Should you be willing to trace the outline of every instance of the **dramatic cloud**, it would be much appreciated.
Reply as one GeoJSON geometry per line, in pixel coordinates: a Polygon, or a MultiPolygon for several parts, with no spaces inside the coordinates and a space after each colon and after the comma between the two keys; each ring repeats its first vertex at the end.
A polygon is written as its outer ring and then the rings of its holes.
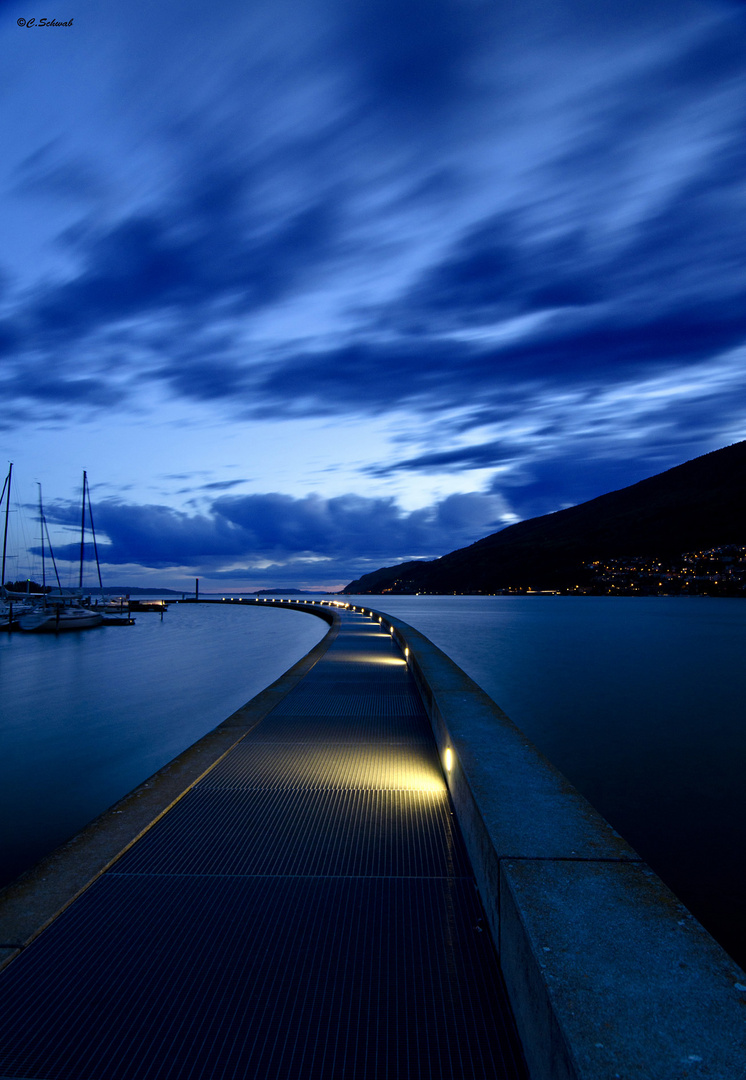
{"type": "Polygon", "coordinates": [[[651,4],[464,3],[450,0],[219,3],[217,9],[138,0],[125,11],[103,0],[62,47],[16,34],[6,76],[18,89],[2,120],[8,214],[0,306],[0,427],[8,457],[18,457],[12,437],[39,448],[34,471],[59,460],[64,432],[77,469],[79,439],[95,444],[107,482],[137,490],[129,535],[121,504],[108,504],[112,561],[190,567],[206,560],[296,559],[295,530],[314,559],[356,559],[366,548],[372,560],[440,553],[508,519],[575,503],[746,435],[742,349],[746,343],[746,279],[743,272],[746,91],[746,16],[741,4],[700,0],[651,4]],[[442,509],[456,496],[478,508],[479,525],[442,509]],[[206,472],[194,487],[177,486],[176,473],[194,474],[201,455],[206,472]],[[151,485],[152,471],[172,475],[164,495],[151,485]],[[136,508],[156,499],[149,524],[136,508]],[[248,493],[206,501],[239,485],[248,493]]]}
{"type": "MultiPolygon", "coordinates": [[[[397,559],[403,551],[408,558],[431,558],[445,553],[453,543],[467,544],[515,519],[503,497],[470,492],[449,496],[436,504],[407,514],[391,499],[369,499],[351,494],[329,499],[313,494],[300,499],[273,493],[247,496],[222,496],[214,500],[206,513],[189,515],[164,506],[128,504],[105,499],[95,508],[99,555],[104,564],[163,568],[181,567],[210,576],[220,576],[227,566],[232,577],[235,566],[260,580],[267,565],[290,580],[315,574],[325,577],[346,567],[359,567],[397,559]]],[[[51,524],[67,526],[68,532],[78,527],[80,511],[76,505],[53,503],[45,512],[51,524]]],[[[79,556],[79,543],[58,544],[54,553],[59,561],[76,561],[79,556]]]]}

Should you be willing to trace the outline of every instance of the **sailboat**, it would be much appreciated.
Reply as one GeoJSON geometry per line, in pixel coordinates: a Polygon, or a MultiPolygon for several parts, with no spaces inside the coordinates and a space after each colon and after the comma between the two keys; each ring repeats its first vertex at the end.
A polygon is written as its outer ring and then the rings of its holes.
{"type": "Polygon", "coordinates": [[[11,461],[0,495],[0,504],[5,501],[5,508],[2,551],[2,560],[0,572],[0,629],[7,630],[17,629],[19,616],[32,610],[38,597],[30,594],[28,584],[26,593],[13,592],[6,588],[5,580],[8,540],[8,532],[13,464],[11,461]]]}
{"type": "Polygon", "coordinates": [[[18,619],[19,629],[29,632],[56,632],[87,629],[104,624],[103,613],[94,610],[83,602],[83,571],[85,542],[86,499],[87,504],[100,587],[102,588],[101,576],[86,471],[83,475],[79,584],[78,590],[62,590],[52,550],[42,504],[41,485],[39,485],[39,508],[43,585],[46,589],[45,534],[57,581],[57,590],[46,593],[42,602],[31,611],[18,619]]]}
{"type": "Polygon", "coordinates": [[[74,599],[49,595],[44,602],[32,611],[20,617],[18,623],[20,630],[28,632],[58,632],[91,628],[103,624],[103,615],[83,605],[74,599]]]}

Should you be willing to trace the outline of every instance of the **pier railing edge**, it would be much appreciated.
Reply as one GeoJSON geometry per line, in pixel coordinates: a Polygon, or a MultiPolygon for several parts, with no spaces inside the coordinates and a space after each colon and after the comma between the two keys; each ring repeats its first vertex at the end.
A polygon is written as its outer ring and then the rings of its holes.
{"type": "Polygon", "coordinates": [[[640,1080],[706,1077],[730,1080],[746,1077],[746,975],[650,868],[471,678],[424,635],[395,616],[353,603],[394,635],[407,659],[429,715],[450,790],[494,938],[533,1080],[640,1080]]]}

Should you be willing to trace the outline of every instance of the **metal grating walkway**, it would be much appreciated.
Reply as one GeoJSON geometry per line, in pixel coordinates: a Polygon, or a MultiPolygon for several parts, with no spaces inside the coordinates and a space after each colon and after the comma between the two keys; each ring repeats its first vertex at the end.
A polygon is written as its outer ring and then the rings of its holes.
{"type": "Polygon", "coordinates": [[[394,1080],[522,1078],[526,1075],[494,952],[441,771],[428,721],[407,667],[389,635],[363,615],[343,611],[341,630],[325,655],[278,707],[0,974],[0,1080],[203,1080],[394,1080]]]}

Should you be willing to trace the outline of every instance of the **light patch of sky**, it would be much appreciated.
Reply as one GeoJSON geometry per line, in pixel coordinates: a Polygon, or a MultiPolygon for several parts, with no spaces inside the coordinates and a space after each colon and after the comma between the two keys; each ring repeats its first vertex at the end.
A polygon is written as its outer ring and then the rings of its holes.
{"type": "MultiPolygon", "coordinates": [[[[400,505],[407,510],[418,509],[422,506],[438,502],[451,495],[461,494],[465,491],[479,492],[486,490],[494,474],[494,468],[471,468],[467,466],[451,473],[433,469],[432,479],[428,479],[426,471],[419,472],[411,482],[411,503],[403,492],[399,499],[400,505]],[[424,501],[420,501],[426,491],[427,497],[424,501]]],[[[515,520],[515,516],[507,504],[500,516],[515,520]]]]}
{"type": "MultiPolygon", "coordinates": [[[[79,0],[72,28],[52,30],[14,27],[13,49],[5,49],[0,118],[0,142],[6,149],[0,169],[0,183],[14,212],[5,218],[2,260],[22,288],[49,274],[64,274],[72,269],[70,254],[55,244],[60,233],[81,220],[95,213],[97,222],[120,215],[124,209],[151,197],[164,181],[163,161],[158,161],[136,130],[124,123],[122,104],[113,92],[112,75],[125,62],[120,43],[112,30],[112,10],[91,0],[79,0]],[[100,197],[92,200],[91,188],[81,193],[78,205],[74,183],[65,190],[42,192],[45,176],[72,162],[78,162],[101,182],[100,197]],[[27,179],[35,180],[24,193],[22,164],[43,150],[27,179]]],[[[10,21],[30,12],[15,2],[5,16],[10,21]]]]}
{"type": "Polygon", "coordinates": [[[642,40],[627,36],[610,43],[607,35],[594,50],[588,37],[578,38],[547,37],[547,43],[508,57],[500,73],[517,91],[500,112],[484,111],[490,124],[472,146],[475,169],[484,172],[480,190],[469,204],[482,217],[498,176],[501,209],[520,208],[535,241],[556,232],[558,221],[592,228],[595,246],[614,246],[628,242],[630,229],[643,222],[701,167],[705,158],[720,148],[724,128],[743,89],[731,86],[718,90],[707,99],[686,103],[656,99],[644,115],[647,130],[639,124],[632,130],[619,133],[618,153],[588,155],[588,146],[605,142],[618,120],[625,98],[634,103],[631,89],[680,56],[710,27],[722,20],[722,13],[700,9],[696,16],[680,26],[663,25],[642,40]],[[583,184],[578,184],[576,155],[584,155],[583,184]]]}
{"type": "MultiPolygon", "coordinates": [[[[28,427],[13,441],[4,433],[0,442],[0,453],[12,460],[27,478],[42,480],[48,498],[75,499],[83,468],[88,468],[93,494],[126,498],[136,490],[137,501],[161,503],[181,510],[192,498],[202,504],[216,493],[201,487],[206,483],[230,480],[239,475],[247,480],[232,491],[244,493],[279,491],[299,498],[316,489],[328,497],[354,492],[373,496],[381,491],[381,482],[366,477],[362,470],[366,463],[400,454],[392,441],[392,418],[279,419],[226,422],[217,409],[191,408],[165,400],[152,404],[147,419],[140,414],[118,416],[112,425],[104,413],[76,425],[74,440],[67,425],[28,427]]],[[[426,481],[413,477],[396,477],[383,486],[409,510],[430,504],[437,495],[463,490],[455,476],[426,481]]]]}
{"type": "Polygon", "coordinates": [[[653,130],[636,134],[624,171],[617,179],[624,188],[625,197],[610,201],[605,223],[607,235],[627,238],[631,229],[644,228],[645,223],[666,205],[697,176],[707,171],[709,162],[729,145],[733,136],[724,122],[724,117],[732,118],[739,99],[743,100],[743,87],[732,88],[691,104],[665,124],[660,124],[653,130]]]}
{"type": "Polygon", "coordinates": [[[471,328],[461,329],[445,332],[436,336],[446,339],[476,342],[490,342],[498,344],[516,341],[529,336],[554,316],[560,314],[564,315],[572,309],[550,309],[531,313],[504,320],[497,324],[476,326],[471,328]]]}
{"type": "MultiPolygon", "coordinates": [[[[731,400],[737,400],[742,391],[746,349],[741,348],[689,368],[684,375],[679,369],[647,379],[631,379],[611,387],[557,393],[540,390],[522,406],[526,422],[522,433],[515,429],[510,432],[517,444],[522,434],[530,443],[530,455],[534,460],[555,458],[560,453],[577,452],[582,448],[583,456],[599,458],[611,455],[618,459],[639,454],[642,443],[654,444],[658,436],[676,422],[677,411],[683,405],[695,405],[722,400],[724,412],[731,400]]],[[[729,413],[724,415],[722,436],[710,436],[713,448],[746,437],[746,417],[740,430],[729,413]]]]}
{"type": "Polygon", "coordinates": [[[696,399],[721,395],[742,390],[744,373],[746,365],[746,348],[739,348],[687,369],[685,373],[679,370],[639,381],[631,381],[604,391],[594,402],[594,408],[615,410],[621,408],[639,413],[657,410],[685,397],[696,399]]]}
{"type": "Polygon", "coordinates": [[[295,4],[284,19],[281,5],[223,3],[219,13],[196,3],[178,4],[166,0],[155,6],[142,0],[118,10],[117,20],[123,49],[114,79],[128,124],[135,127],[156,156],[161,154],[184,179],[217,153],[215,164],[234,164],[252,182],[252,198],[260,200],[267,221],[305,205],[318,191],[339,183],[339,171],[321,167],[316,141],[343,124],[348,110],[342,76],[332,67],[318,62],[324,55],[324,21],[313,17],[310,9],[295,4]],[[172,43],[166,51],[161,47],[164,39],[172,43]]]}
{"type": "MultiPolygon", "coordinates": [[[[237,60],[241,36],[199,35],[193,25],[215,21],[203,9],[190,19],[172,5],[128,5],[125,11],[83,3],[66,49],[59,49],[60,35],[18,31],[19,48],[6,71],[0,137],[14,151],[6,156],[1,183],[9,189],[15,211],[5,232],[3,258],[20,285],[29,284],[45,272],[64,273],[73,269],[70,253],[55,246],[55,237],[82,218],[73,188],[67,192],[67,206],[60,193],[43,192],[39,183],[18,189],[18,170],[24,161],[44,151],[35,166],[38,180],[75,160],[93,168],[105,160],[105,171],[99,166],[103,197],[92,201],[90,191],[83,193],[87,219],[98,227],[143,205],[189,175],[192,143],[183,134],[198,135],[205,122],[196,118],[207,103],[222,104],[222,110],[209,109],[212,132],[220,129],[221,111],[233,122],[241,112],[243,124],[254,136],[238,142],[245,148],[262,143],[265,155],[282,144],[282,126],[265,116],[263,126],[257,118],[257,100],[249,111],[238,106],[247,93],[230,93],[230,65],[225,44],[232,39],[237,60]],[[170,40],[173,47],[164,53],[162,40],[170,40]],[[187,61],[190,66],[190,79],[184,79],[187,61]]],[[[330,123],[335,117],[299,73],[292,82],[293,108],[264,92],[269,108],[302,131],[302,108],[330,123]]],[[[284,170],[285,185],[265,185],[263,196],[269,207],[297,208],[298,191],[292,191],[291,177],[303,186],[301,171],[284,170]]],[[[250,36],[261,54],[262,33],[250,36]]],[[[256,17],[270,19],[269,9],[262,9],[256,17]]],[[[291,33],[281,50],[288,65],[287,46],[291,33]]],[[[262,66],[254,50],[254,64],[262,66]]],[[[234,157],[241,153],[234,144],[234,157]]]]}
{"type": "MultiPolygon", "coordinates": [[[[737,405],[742,389],[746,349],[740,348],[689,368],[685,374],[679,369],[650,378],[629,379],[612,387],[584,387],[576,390],[526,386],[520,410],[508,420],[471,427],[464,436],[447,441],[438,437],[439,423],[420,430],[418,442],[406,437],[406,452],[401,451],[400,457],[413,457],[430,452],[456,451],[487,442],[503,444],[513,454],[510,462],[472,469],[467,460],[451,473],[443,472],[440,464],[416,470],[416,488],[427,489],[432,500],[469,486],[474,490],[522,468],[525,462],[555,459],[564,453],[579,453],[586,459],[638,457],[643,446],[653,447],[676,421],[678,408],[722,401],[722,433],[711,438],[712,449],[746,438],[746,417],[737,405]],[[735,403],[736,416],[725,407],[735,403]]],[[[460,419],[469,420],[469,410],[450,413],[445,429],[458,429],[460,419]]],[[[421,505],[409,502],[402,492],[401,505],[421,505]]]]}
{"type": "MultiPolygon", "coordinates": [[[[432,504],[450,494],[487,486],[495,467],[471,469],[463,465],[450,474],[437,467],[413,473],[403,471],[384,478],[368,478],[363,469],[371,462],[384,465],[431,450],[461,449],[498,439],[515,448],[516,457],[547,458],[569,443],[592,443],[598,453],[608,440],[616,444],[623,428],[633,443],[643,441],[668,422],[668,407],[675,401],[695,401],[728,395],[741,387],[746,350],[740,349],[689,369],[606,388],[559,391],[526,387],[522,408],[514,417],[494,424],[484,423],[445,445],[442,435],[469,412],[457,409],[433,422],[418,423],[414,415],[392,413],[380,418],[280,419],[228,422],[214,408],[188,407],[164,399],[154,404],[147,424],[141,415],[122,417],[111,427],[104,417],[77,425],[73,454],[69,429],[25,431],[22,455],[16,457],[25,474],[43,479],[46,491],[60,498],[75,498],[80,476],[70,474],[74,459],[91,470],[91,485],[108,495],[125,495],[130,489],[142,493],[138,499],[183,508],[191,497],[202,505],[212,494],[201,485],[241,477],[247,480],[233,491],[244,493],[279,491],[299,498],[316,489],[328,497],[349,493],[392,496],[406,512],[432,504]],[[178,474],[179,479],[166,479],[167,474],[178,474]],[[620,429],[620,415],[628,420],[620,429]]],[[[6,443],[2,446],[9,458],[20,449],[6,443]]]]}

